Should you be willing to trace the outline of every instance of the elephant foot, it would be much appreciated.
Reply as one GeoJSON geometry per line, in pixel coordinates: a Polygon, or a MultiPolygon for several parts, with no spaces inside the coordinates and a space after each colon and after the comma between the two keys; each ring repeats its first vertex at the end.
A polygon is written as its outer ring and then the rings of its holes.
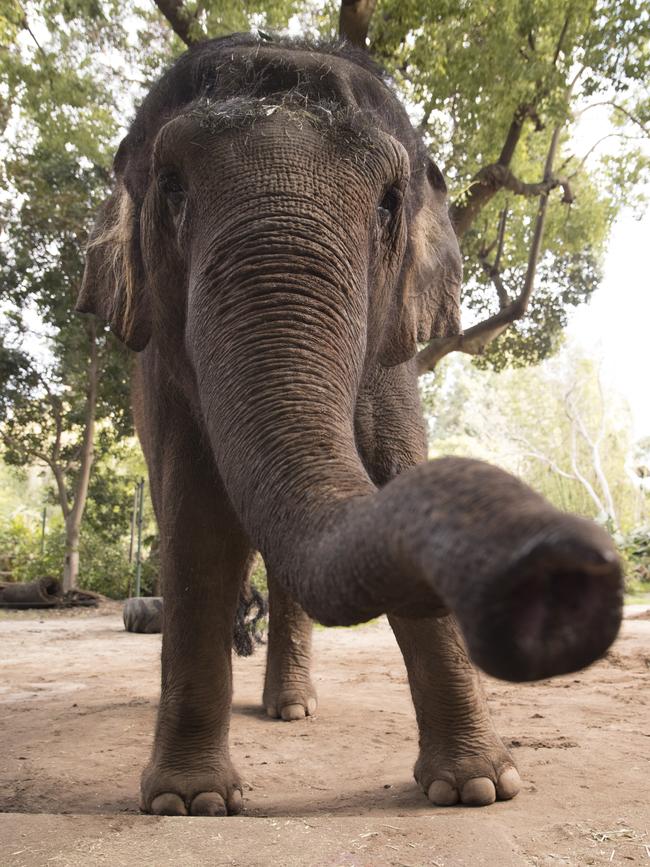
{"type": "Polygon", "coordinates": [[[202,771],[170,770],[168,766],[158,765],[152,762],[144,769],[141,780],[141,798],[140,807],[143,812],[159,815],[185,816],[222,816],[239,814],[243,807],[242,787],[238,776],[229,762],[213,766],[202,771]]]}
{"type": "Polygon", "coordinates": [[[414,771],[415,778],[431,802],[438,806],[451,806],[459,803],[471,806],[487,806],[498,800],[510,800],[520,791],[521,779],[511,756],[496,733],[492,732],[488,735],[473,737],[457,733],[444,745],[422,747],[414,771]]]}
{"type": "Polygon", "coordinates": [[[263,695],[263,704],[269,717],[286,721],[293,721],[302,719],[315,713],[317,706],[316,692],[310,679],[307,674],[304,679],[280,682],[276,684],[266,684],[263,695]]]}

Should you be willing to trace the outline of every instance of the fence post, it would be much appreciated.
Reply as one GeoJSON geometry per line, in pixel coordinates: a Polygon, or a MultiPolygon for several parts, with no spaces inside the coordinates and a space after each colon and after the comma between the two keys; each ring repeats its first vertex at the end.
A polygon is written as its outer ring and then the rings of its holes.
{"type": "Polygon", "coordinates": [[[129,564],[133,564],[133,553],[137,515],[139,490],[139,482],[137,482],[134,489],[132,512],[130,526],[130,540],[128,560],[129,564]]]}
{"type": "Polygon", "coordinates": [[[47,507],[44,505],[42,514],[41,531],[41,545],[40,547],[41,555],[43,555],[45,550],[45,535],[46,529],[47,507]]]}
{"type": "Polygon", "coordinates": [[[141,591],[141,576],[142,560],[141,556],[142,534],[143,512],[144,486],[145,482],[143,477],[138,485],[137,532],[136,570],[135,593],[136,597],[140,597],[141,591]]]}

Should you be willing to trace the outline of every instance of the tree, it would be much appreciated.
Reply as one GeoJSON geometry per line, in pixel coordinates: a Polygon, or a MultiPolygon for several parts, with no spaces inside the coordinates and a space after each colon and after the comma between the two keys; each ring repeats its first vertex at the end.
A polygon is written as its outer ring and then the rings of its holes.
{"type": "Polygon", "coordinates": [[[63,586],[66,591],[76,586],[79,569],[79,551],[81,524],[91,483],[91,470],[95,459],[115,451],[115,441],[130,431],[126,381],[127,365],[118,361],[123,352],[112,345],[115,341],[104,332],[98,334],[94,322],[88,322],[79,335],[75,328],[66,333],[62,328],[53,344],[55,353],[49,366],[38,362],[5,335],[0,344],[0,441],[3,445],[5,463],[16,466],[29,466],[39,462],[50,470],[55,483],[56,498],[64,520],[66,541],[63,569],[63,586]],[[85,336],[87,343],[80,345],[74,338],[85,336]],[[67,337],[67,346],[61,345],[67,337]]]}
{"type": "MultiPolygon", "coordinates": [[[[641,0],[506,0],[496,5],[475,0],[432,3],[428,0],[341,0],[341,4],[313,4],[303,11],[302,28],[330,36],[337,32],[357,46],[368,47],[390,72],[396,84],[420,118],[420,126],[435,159],[442,160],[452,184],[451,215],[465,258],[465,305],[476,322],[462,335],[432,341],[419,355],[420,372],[431,370],[448,352],[459,351],[479,356],[495,367],[536,362],[553,352],[566,321],[567,309],[588,300],[600,280],[600,262],[611,223],[621,206],[632,201],[648,176],[650,128],[650,101],[645,84],[650,66],[647,48],[650,18],[641,0]],[[574,134],[577,121],[589,110],[608,107],[614,130],[578,154],[574,134]],[[620,141],[620,150],[594,166],[591,159],[606,139],[620,141]]],[[[156,0],[160,10],[185,45],[233,29],[223,3],[156,0]]],[[[237,6],[243,30],[255,15],[271,27],[287,21],[299,3],[267,2],[237,6]]]]}
{"type": "Polygon", "coordinates": [[[627,532],[646,520],[647,500],[642,486],[628,469],[634,451],[631,443],[629,410],[620,396],[604,387],[598,365],[571,347],[564,347],[558,355],[537,366],[499,372],[478,370],[463,358],[450,359],[436,376],[423,378],[425,408],[430,421],[430,443],[433,454],[450,453],[468,455],[494,462],[517,474],[561,508],[595,518],[614,532],[627,532]]]}
{"type": "Polygon", "coordinates": [[[587,299],[599,282],[599,260],[613,219],[620,208],[633,200],[648,163],[638,147],[648,135],[650,101],[641,86],[648,71],[647,41],[650,21],[640,0],[505,0],[496,7],[473,0],[385,0],[217,2],[213,0],[160,0],[150,7],[116,0],[8,0],[0,14],[0,128],[5,131],[2,146],[0,269],[3,280],[2,311],[8,318],[2,340],[6,392],[3,404],[5,447],[13,463],[44,460],[53,473],[61,507],[70,525],[67,584],[74,580],[77,538],[99,434],[117,436],[127,428],[127,360],[108,334],[71,314],[83,265],[83,251],[94,210],[110,188],[110,160],[136,101],[165,63],[195,40],[257,26],[263,37],[292,23],[308,34],[343,35],[359,46],[366,45],[388,70],[450,180],[452,217],[462,245],[466,272],[465,307],[478,324],[462,337],[432,343],[419,358],[423,370],[453,349],[482,354],[481,362],[496,366],[537,361],[554,351],[569,307],[587,299]],[[602,142],[578,151],[571,133],[580,113],[609,110],[616,124],[609,136],[623,146],[595,164],[602,142]],[[30,358],[34,329],[44,332],[38,348],[48,364],[30,358]]]}
{"type": "Polygon", "coordinates": [[[465,304],[479,322],[460,339],[437,341],[420,355],[421,369],[430,368],[450,350],[483,355],[493,365],[535,362],[553,351],[565,322],[567,307],[587,300],[598,284],[600,260],[612,220],[622,205],[633,200],[647,171],[650,106],[647,89],[650,18],[643,3],[630,0],[562,0],[558,2],[507,0],[496,5],[475,0],[438,3],[385,0],[371,21],[369,35],[373,50],[391,70],[403,91],[419,108],[421,130],[432,143],[432,154],[442,159],[452,187],[451,217],[461,242],[465,263],[465,304]],[[577,121],[588,112],[607,107],[613,127],[610,139],[622,143],[617,153],[596,164],[602,140],[579,152],[574,133],[577,121]],[[514,321],[515,325],[497,343],[490,342],[514,321]]]}
{"type": "Polygon", "coordinates": [[[111,336],[92,321],[82,321],[73,310],[83,268],[84,249],[94,209],[107,194],[110,183],[109,166],[117,129],[110,83],[92,65],[92,43],[117,42],[102,8],[94,4],[45,4],[54,15],[45,46],[37,39],[22,7],[16,2],[0,21],[3,38],[10,40],[0,65],[0,79],[12,110],[1,115],[10,121],[4,141],[3,185],[10,193],[0,204],[3,224],[0,265],[3,282],[2,302],[6,321],[0,336],[0,437],[6,462],[22,466],[38,461],[51,469],[66,531],[63,589],[75,587],[79,566],[79,538],[94,456],[130,429],[126,383],[128,372],[126,356],[111,336]],[[34,321],[41,335],[34,334],[34,321]]]}

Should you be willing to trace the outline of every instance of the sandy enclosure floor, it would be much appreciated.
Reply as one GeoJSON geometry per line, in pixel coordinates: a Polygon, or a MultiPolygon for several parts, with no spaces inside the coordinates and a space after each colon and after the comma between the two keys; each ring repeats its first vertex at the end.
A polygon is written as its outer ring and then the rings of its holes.
{"type": "Polygon", "coordinates": [[[320,702],[317,716],[294,724],[267,719],[260,706],[265,652],[235,662],[235,695],[231,740],[233,757],[245,781],[246,815],[227,819],[157,818],[137,814],[138,776],[149,749],[158,693],[160,637],[126,634],[114,605],[107,610],[82,616],[1,615],[0,624],[0,865],[25,865],[341,865],[357,867],[380,865],[547,865],[650,864],[650,618],[627,619],[620,638],[608,657],[585,672],[532,685],[513,685],[486,679],[493,714],[522,774],[524,789],[514,801],[480,809],[431,807],[410,775],[417,749],[417,734],[402,660],[385,620],[360,628],[315,632],[315,678],[320,702]]]}

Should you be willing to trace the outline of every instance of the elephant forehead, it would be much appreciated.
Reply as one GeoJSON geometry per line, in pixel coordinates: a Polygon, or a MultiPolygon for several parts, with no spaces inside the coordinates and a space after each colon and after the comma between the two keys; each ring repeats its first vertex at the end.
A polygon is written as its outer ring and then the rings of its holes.
{"type": "Polygon", "coordinates": [[[230,106],[223,106],[216,112],[185,115],[184,131],[175,130],[175,151],[181,151],[186,172],[201,184],[218,184],[224,193],[254,187],[257,192],[308,191],[325,198],[352,189],[374,194],[390,180],[408,173],[408,158],[403,148],[387,136],[366,126],[357,128],[345,119],[331,120],[329,125],[308,110],[280,104],[267,104],[263,113],[258,106],[239,122],[232,113],[223,118],[230,106]]]}

